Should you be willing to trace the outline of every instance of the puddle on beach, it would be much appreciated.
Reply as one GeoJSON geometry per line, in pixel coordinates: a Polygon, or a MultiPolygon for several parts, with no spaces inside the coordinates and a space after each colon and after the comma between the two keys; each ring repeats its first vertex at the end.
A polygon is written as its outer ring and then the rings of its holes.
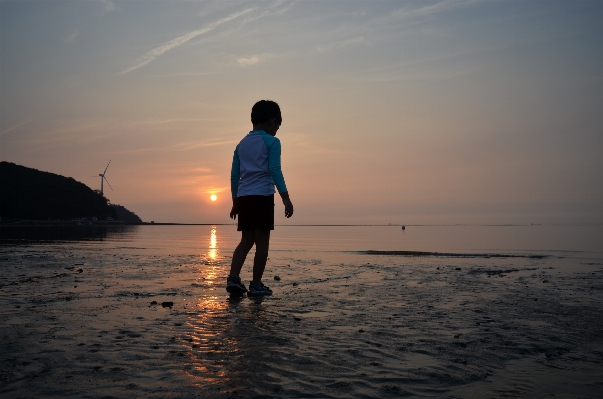
{"type": "MultiPolygon", "coordinates": [[[[69,242],[0,246],[0,295],[0,394],[4,398],[39,397],[183,397],[247,398],[256,397],[342,398],[419,396],[449,398],[518,397],[599,397],[603,387],[603,326],[602,315],[603,266],[600,260],[587,261],[569,258],[470,258],[416,257],[316,251],[273,251],[264,278],[276,294],[263,298],[230,298],[222,287],[229,268],[231,249],[225,250],[214,228],[194,251],[173,253],[134,243],[94,242],[69,242]]],[[[250,261],[243,270],[244,276],[250,276],[250,261]]]]}

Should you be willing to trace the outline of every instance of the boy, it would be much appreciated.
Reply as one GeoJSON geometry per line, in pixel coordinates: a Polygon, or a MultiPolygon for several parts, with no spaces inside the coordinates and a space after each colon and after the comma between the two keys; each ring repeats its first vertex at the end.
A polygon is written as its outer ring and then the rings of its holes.
{"type": "Polygon", "coordinates": [[[242,239],[233,253],[230,274],[227,280],[226,290],[232,294],[242,294],[246,292],[250,296],[271,295],[272,291],[261,282],[268,255],[270,231],[274,229],[274,186],[276,186],[285,207],[285,215],[288,219],[294,212],[285,183],[280,164],[281,149],[280,142],[275,136],[282,122],[280,108],[276,102],[263,99],[254,105],[251,113],[252,131],[247,134],[236,147],[233,158],[231,173],[231,187],[233,206],[229,216],[235,220],[239,214],[238,231],[242,231],[242,239]],[[247,255],[255,243],[256,247],[253,268],[253,277],[248,290],[242,283],[239,275],[247,255]]]}

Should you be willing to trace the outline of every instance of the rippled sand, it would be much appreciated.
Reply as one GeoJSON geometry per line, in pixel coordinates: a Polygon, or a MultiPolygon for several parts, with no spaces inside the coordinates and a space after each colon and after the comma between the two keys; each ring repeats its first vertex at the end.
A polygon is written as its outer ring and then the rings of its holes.
{"type": "MultiPolygon", "coordinates": [[[[127,247],[110,251],[84,243],[0,247],[0,395],[4,398],[41,397],[267,398],[290,397],[343,398],[380,397],[600,397],[603,390],[603,263],[558,258],[454,258],[443,256],[410,256],[272,251],[264,280],[276,293],[263,299],[229,298],[223,288],[230,258],[212,255],[155,254],[147,248],[127,247]]],[[[250,276],[250,265],[245,266],[244,276],[250,276]]]]}

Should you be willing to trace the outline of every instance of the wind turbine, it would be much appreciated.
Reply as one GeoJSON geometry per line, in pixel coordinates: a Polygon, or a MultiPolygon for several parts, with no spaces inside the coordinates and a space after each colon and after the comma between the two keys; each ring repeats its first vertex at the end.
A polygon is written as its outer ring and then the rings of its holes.
{"type": "Polygon", "coordinates": [[[99,175],[101,178],[101,187],[100,194],[103,195],[103,181],[106,181],[110,188],[113,190],[108,181],[105,177],[105,175],[111,161],[112,160],[110,160],[105,170],[102,174],[99,174],[99,175]]]}

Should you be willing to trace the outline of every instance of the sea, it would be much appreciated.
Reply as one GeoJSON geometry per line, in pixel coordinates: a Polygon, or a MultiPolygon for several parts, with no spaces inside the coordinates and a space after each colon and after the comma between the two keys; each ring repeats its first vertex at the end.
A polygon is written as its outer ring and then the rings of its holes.
{"type": "MultiPolygon", "coordinates": [[[[600,256],[603,252],[603,225],[428,225],[408,226],[360,225],[323,225],[297,226],[277,226],[271,236],[271,251],[329,252],[378,250],[383,251],[408,251],[472,253],[538,254],[564,253],[576,256],[600,256]]],[[[107,226],[99,225],[77,226],[56,226],[50,225],[28,226],[0,226],[0,242],[4,245],[15,243],[87,242],[91,245],[105,246],[109,248],[127,243],[150,250],[168,253],[204,252],[209,248],[231,254],[240,239],[240,232],[236,232],[236,225],[158,225],[127,225],[107,226]]]]}
{"type": "MultiPolygon", "coordinates": [[[[309,398],[428,397],[446,398],[523,397],[601,398],[603,378],[603,225],[432,225],[276,226],[271,235],[270,254],[263,280],[275,293],[265,298],[231,297],[224,289],[232,254],[241,236],[234,225],[0,226],[0,395],[4,398],[38,397],[309,398]]],[[[253,249],[241,273],[244,281],[251,280],[253,249]]]]}

